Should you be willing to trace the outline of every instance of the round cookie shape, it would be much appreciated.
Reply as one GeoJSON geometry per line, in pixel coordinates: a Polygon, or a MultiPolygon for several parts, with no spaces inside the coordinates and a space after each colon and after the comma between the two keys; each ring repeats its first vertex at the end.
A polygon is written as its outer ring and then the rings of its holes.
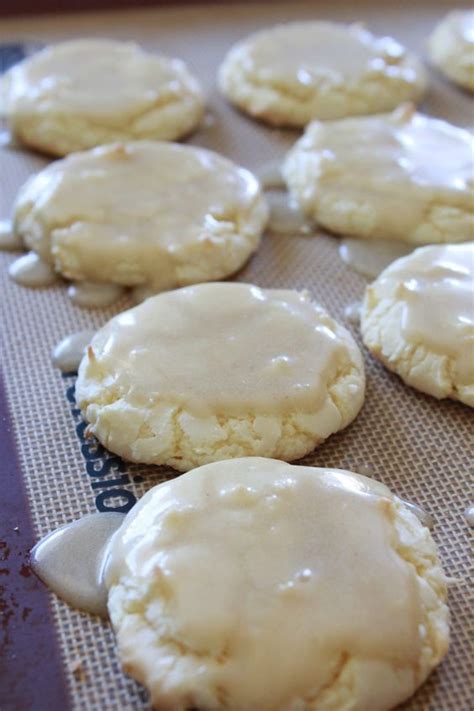
{"type": "Polygon", "coordinates": [[[438,398],[454,398],[474,408],[474,242],[456,245],[430,246],[418,249],[410,255],[394,262],[367,288],[361,315],[361,327],[364,343],[374,355],[412,387],[438,398]]]}
{"type": "Polygon", "coordinates": [[[428,52],[431,60],[440,70],[443,74],[463,88],[474,91],[474,10],[457,10],[447,14],[435,28],[428,42],[428,52]]]}
{"type": "Polygon", "coordinates": [[[474,181],[472,171],[474,139],[469,131],[415,112],[410,105],[404,105],[391,114],[345,119],[333,122],[313,122],[287,155],[282,171],[292,197],[309,218],[334,233],[366,239],[397,240],[418,244],[468,241],[471,237],[474,214],[474,181]]]}
{"type": "Polygon", "coordinates": [[[419,61],[391,37],[376,38],[361,25],[347,26],[329,22],[314,21],[291,23],[259,31],[240,42],[230,50],[219,70],[219,86],[224,95],[239,108],[251,115],[273,125],[304,126],[314,119],[324,120],[391,110],[404,101],[417,101],[424,93],[426,84],[424,71],[419,61]]]}
{"type": "Polygon", "coordinates": [[[71,155],[50,165],[27,182],[18,195],[14,209],[14,228],[28,247],[36,252],[66,278],[79,281],[108,282],[125,286],[147,285],[156,291],[197,282],[224,278],[237,271],[257,248],[268,216],[268,211],[258,183],[252,174],[219,155],[204,149],[172,143],[141,141],[124,144],[114,144],[71,155]]]}
{"type": "Polygon", "coordinates": [[[244,458],[207,465],[151,489],[130,512],[113,540],[105,576],[108,591],[108,608],[125,670],[148,688],[155,708],[183,711],[187,708],[328,711],[343,709],[387,711],[410,696],[445,655],[449,638],[446,582],[431,535],[410,510],[381,483],[344,470],[295,466],[265,458],[244,458]]]}
{"type": "Polygon", "coordinates": [[[174,140],[190,133],[200,122],[204,109],[204,100],[199,84],[181,60],[150,54],[134,43],[103,39],[77,39],[50,46],[11,68],[3,80],[2,93],[3,113],[7,116],[12,134],[24,144],[48,153],[59,156],[111,142],[144,139],[174,140]]]}
{"type": "Polygon", "coordinates": [[[80,366],[76,389],[76,398],[92,433],[110,450],[131,461],[169,465],[181,471],[212,461],[250,455],[269,456],[289,460],[304,456],[331,434],[348,425],[360,410],[364,399],[365,379],[361,354],[350,334],[333,320],[308,294],[289,290],[263,290],[251,285],[234,283],[198,285],[152,297],[137,307],[118,315],[96,334],[80,366]]]}

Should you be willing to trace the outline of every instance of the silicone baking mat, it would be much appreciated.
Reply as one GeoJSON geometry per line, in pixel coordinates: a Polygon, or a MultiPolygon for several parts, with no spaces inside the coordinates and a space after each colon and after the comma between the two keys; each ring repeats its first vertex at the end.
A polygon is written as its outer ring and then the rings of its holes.
{"type": "MultiPolygon", "coordinates": [[[[4,711],[85,709],[148,710],[147,693],[120,672],[109,624],[69,608],[30,577],[25,557],[32,542],[55,527],[94,510],[128,509],[143,492],[174,472],[165,469],[127,465],[101,448],[84,442],[84,424],[74,402],[74,376],[63,377],[51,364],[50,351],[63,336],[78,330],[97,327],[129,303],[125,300],[108,310],[84,311],[70,304],[63,286],[37,291],[22,288],[9,280],[6,269],[15,256],[2,253],[0,259],[2,334],[2,366],[6,403],[3,414],[2,464],[5,470],[0,497],[0,522],[5,540],[0,543],[0,635],[0,708],[4,711]]],[[[357,469],[366,465],[398,494],[425,507],[434,516],[436,538],[447,573],[459,582],[450,588],[449,602],[452,614],[452,644],[446,660],[405,708],[415,711],[467,711],[472,708],[470,656],[469,530],[463,516],[472,475],[473,428],[470,410],[455,402],[438,402],[413,391],[367,355],[368,394],[362,412],[352,426],[317,449],[304,463],[357,469]]],[[[216,69],[229,45],[252,30],[281,21],[314,18],[365,22],[376,33],[391,34],[421,55],[427,35],[450,3],[355,3],[333,1],[308,3],[225,3],[111,13],[14,19],[0,23],[1,42],[48,42],[74,36],[94,35],[136,40],[148,48],[184,58],[201,80],[208,95],[209,113],[204,126],[190,141],[217,150],[252,169],[282,157],[298,133],[265,128],[228,107],[215,88],[216,69]]],[[[335,317],[344,321],[344,307],[361,297],[366,281],[338,260],[338,239],[322,234],[307,237],[266,234],[260,251],[236,278],[265,287],[308,288],[335,317]]],[[[0,217],[8,218],[15,193],[26,177],[46,164],[46,159],[25,151],[3,148],[0,154],[0,217]]],[[[431,88],[423,109],[461,125],[474,124],[472,99],[430,71],[431,88]]],[[[357,329],[347,323],[357,337],[357,329]]]]}

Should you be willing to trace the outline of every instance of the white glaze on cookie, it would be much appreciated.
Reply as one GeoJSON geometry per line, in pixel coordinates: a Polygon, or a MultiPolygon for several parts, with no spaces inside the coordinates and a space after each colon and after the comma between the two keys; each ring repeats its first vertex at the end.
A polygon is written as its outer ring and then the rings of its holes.
{"type": "Polygon", "coordinates": [[[95,336],[80,367],[75,395],[93,434],[109,449],[127,459],[146,463],[167,464],[183,471],[206,462],[238,456],[261,455],[291,460],[303,456],[332,433],[344,427],[355,417],[363,402],[365,385],[362,357],[350,333],[333,320],[308,294],[289,290],[265,290],[241,282],[199,285],[161,294],[114,318],[95,336]]]}
{"type": "Polygon", "coordinates": [[[296,81],[303,86],[317,85],[326,77],[343,81],[357,79],[369,71],[388,72],[390,66],[397,70],[405,54],[404,48],[396,41],[388,37],[376,39],[366,29],[359,25],[347,27],[330,23],[295,23],[286,26],[282,26],[261,34],[260,41],[254,43],[249,53],[250,61],[254,63],[257,69],[262,68],[269,83],[283,80],[296,81]]]}
{"type": "Polygon", "coordinates": [[[412,513],[414,513],[420,521],[426,528],[430,529],[434,527],[434,520],[431,514],[417,504],[410,502],[406,500],[402,500],[404,505],[408,507],[412,513]]]}
{"type": "Polygon", "coordinates": [[[460,245],[429,249],[415,254],[407,261],[398,263],[382,279],[398,281],[397,297],[403,304],[402,333],[407,340],[413,343],[422,342],[437,351],[448,352],[456,358],[458,372],[461,380],[473,381],[474,375],[474,242],[460,245]]]}
{"type": "Polygon", "coordinates": [[[80,282],[112,283],[121,286],[148,286],[158,291],[189,283],[225,278],[240,268],[257,247],[268,216],[268,211],[257,180],[248,172],[218,154],[200,148],[169,143],[142,141],[125,144],[115,144],[72,155],[53,163],[28,181],[21,190],[15,204],[15,228],[29,247],[55,266],[66,278],[80,282]]]}
{"type": "Polygon", "coordinates": [[[474,92],[474,10],[456,10],[449,13],[443,18],[435,28],[429,40],[428,47],[430,57],[432,61],[447,77],[466,89],[474,92]]]}
{"type": "Polygon", "coordinates": [[[125,293],[125,289],[115,284],[84,282],[78,282],[71,284],[68,288],[68,296],[75,305],[86,308],[104,308],[113,304],[121,298],[125,293]]]}
{"type": "Polygon", "coordinates": [[[285,189],[285,184],[281,173],[282,161],[271,161],[260,166],[256,171],[256,175],[259,180],[261,185],[264,190],[273,189],[285,189]]]}
{"type": "Polygon", "coordinates": [[[42,260],[38,254],[31,252],[13,261],[9,268],[9,276],[17,283],[32,288],[43,288],[54,285],[59,282],[59,276],[48,263],[42,260]]]}
{"type": "Polygon", "coordinates": [[[104,512],[87,515],[54,531],[41,540],[32,550],[30,560],[31,566],[36,575],[62,599],[74,608],[107,618],[107,592],[103,579],[103,567],[109,544],[112,536],[124,521],[124,515],[116,512],[104,512]]]}
{"type": "Polygon", "coordinates": [[[20,237],[14,232],[11,220],[0,220],[0,251],[19,251],[23,250],[23,243],[20,237]]]}
{"type": "MultiPolygon", "coordinates": [[[[349,304],[345,307],[344,311],[344,315],[346,319],[349,323],[356,324],[360,323],[361,301],[357,301],[349,304]]],[[[359,472],[363,474],[366,472],[359,472]]]]}
{"type": "Polygon", "coordinates": [[[294,467],[270,460],[254,458],[224,461],[204,467],[152,489],[136,505],[113,540],[106,570],[110,616],[117,635],[120,658],[130,673],[148,687],[154,705],[184,709],[189,699],[208,699],[207,706],[219,708],[223,697],[229,707],[243,709],[310,709],[314,704],[299,701],[317,696],[320,711],[344,707],[349,695],[354,708],[389,710],[411,694],[447,650],[446,586],[430,534],[410,511],[379,482],[339,470],[294,467]]]}
{"type": "Polygon", "coordinates": [[[26,144],[56,155],[63,155],[114,141],[141,139],[172,140],[188,133],[197,126],[203,116],[203,97],[197,80],[190,74],[182,61],[148,53],[134,43],[95,38],[81,38],[67,41],[48,47],[12,67],[7,73],[3,95],[5,111],[13,135],[26,144]]]}
{"type": "Polygon", "coordinates": [[[93,331],[84,330],[67,336],[56,345],[52,353],[52,363],[63,372],[76,372],[83,357],[87,347],[90,343],[94,335],[93,331]]]}
{"type": "Polygon", "coordinates": [[[224,94],[241,109],[273,125],[303,126],[316,118],[324,120],[390,110],[404,101],[420,99],[425,87],[425,75],[420,62],[391,37],[376,37],[360,25],[345,26],[329,22],[296,22],[265,29],[246,38],[231,49],[219,70],[219,85],[224,94]]]}
{"type": "Polygon", "coordinates": [[[363,306],[361,325],[364,342],[389,368],[399,373],[404,380],[415,387],[436,397],[454,397],[474,407],[474,241],[465,244],[423,247],[390,265],[367,290],[363,306]]]}
{"type": "Polygon", "coordinates": [[[192,412],[203,414],[224,412],[241,416],[250,409],[259,412],[289,411],[296,408],[309,412],[323,397],[328,378],[343,366],[347,356],[345,345],[337,337],[331,322],[306,294],[288,290],[264,290],[243,284],[199,285],[149,299],[139,307],[118,315],[93,339],[92,348],[97,362],[115,369],[120,378],[131,379],[134,389],[142,393],[157,393],[169,403],[184,406],[192,412]],[[229,368],[222,368],[222,362],[228,362],[229,368]],[[213,325],[205,329],[205,320],[213,325]]]}
{"type": "Polygon", "coordinates": [[[390,264],[397,259],[410,253],[413,251],[413,247],[402,242],[394,241],[379,241],[365,240],[353,238],[344,238],[339,245],[339,254],[342,260],[355,271],[369,278],[375,278],[390,264]]]}
{"type": "Polygon", "coordinates": [[[474,214],[474,190],[473,169],[474,139],[470,132],[440,120],[416,113],[409,104],[390,114],[328,122],[313,122],[288,154],[283,166],[283,174],[293,197],[310,220],[342,236],[374,240],[394,240],[417,244],[466,241],[472,238],[474,214]]]}
{"type": "Polygon", "coordinates": [[[474,505],[470,505],[465,509],[464,514],[465,519],[468,524],[471,528],[474,528],[474,505]]]}
{"type": "Polygon", "coordinates": [[[289,195],[286,191],[274,191],[265,193],[270,212],[267,228],[270,232],[292,235],[301,234],[309,234],[313,231],[313,227],[296,203],[289,195]]]}

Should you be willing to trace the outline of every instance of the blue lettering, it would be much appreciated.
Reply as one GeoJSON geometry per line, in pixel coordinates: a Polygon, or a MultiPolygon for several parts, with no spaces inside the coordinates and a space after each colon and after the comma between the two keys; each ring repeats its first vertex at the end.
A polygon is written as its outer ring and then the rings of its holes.
{"type": "Polygon", "coordinates": [[[128,490],[120,488],[103,491],[98,494],[95,500],[96,506],[99,511],[116,511],[126,513],[133,507],[137,500],[135,496],[128,490]],[[124,504],[120,505],[108,505],[106,502],[110,499],[119,498],[127,500],[124,504]]]}
{"type": "MultiPolygon", "coordinates": [[[[81,443],[81,452],[86,462],[86,471],[89,476],[97,479],[91,482],[92,489],[104,489],[95,498],[96,507],[100,511],[116,511],[126,513],[133,507],[137,500],[134,494],[121,486],[132,483],[126,469],[126,465],[120,457],[114,456],[108,456],[107,450],[94,438],[86,437],[87,424],[82,418],[80,409],[76,406],[75,391],[75,382],[66,389],[66,398],[72,406],[70,410],[77,423],[75,427],[77,436],[81,443]],[[107,479],[105,477],[110,474],[118,474],[124,472],[123,476],[107,479]],[[125,503],[119,503],[121,499],[125,503]]],[[[65,377],[74,377],[73,373],[63,375],[65,377]]]]}
{"type": "Polygon", "coordinates": [[[87,461],[86,470],[89,476],[94,477],[103,477],[112,472],[124,472],[126,469],[124,462],[118,457],[110,457],[104,460],[87,461]]]}
{"type": "Polygon", "coordinates": [[[67,400],[71,403],[75,405],[76,404],[75,393],[75,383],[67,388],[66,393],[67,400]]]}

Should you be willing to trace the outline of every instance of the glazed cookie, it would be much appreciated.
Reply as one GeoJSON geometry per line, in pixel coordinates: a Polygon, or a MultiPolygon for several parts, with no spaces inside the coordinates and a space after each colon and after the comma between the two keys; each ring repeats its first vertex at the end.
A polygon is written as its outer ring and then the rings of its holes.
{"type": "Polygon", "coordinates": [[[389,710],[411,696],[446,653],[449,639],[446,579],[430,534],[405,504],[380,483],[344,470],[295,466],[269,459],[246,458],[211,464],[150,489],[129,514],[113,540],[106,572],[108,607],[124,670],[148,688],[154,708],[184,711],[188,708],[272,711],[389,710]]]}
{"type": "Polygon", "coordinates": [[[267,219],[267,209],[257,181],[250,173],[217,154],[204,149],[171,143],[143,141],[99,147],[55,162],[29,180],[20,192],[14,208],[14,228],[26,244],[66,278],[79,281],[106,282],[127,286],[144,285],[156,291],[196,282],[223,278],[238,270],[256,249],[267,219]]]}
{"type": "Polygon", "coordinates": [[[408,100],[417,101],[424,93],[426,81],[423,69],[419,61],[390,37],[377,38],[360,25],[345,26],[327,22],[300,22],[278,26],[258,32],[243,40],[230,50],[219,71],[219,86],[224,95],[239,108],[253,116],[275,125],[304,126],[313,119],[336,119],[341,117],[387,111],[408,100]]]}
{"type": "Polygon", "coordinates": [[[204,104],[201,89],[182,61],[147,53],[136,44],[103,39],[78,39],[51,46],[32,56],[10,69],[3,80],[0,110],[7,117],[13,136],[28,146],[59,156],[111,142],[150,138],[168,140],[180,138],[194,130],[202,118],[204,104]]]}
{"type": "Polygon", "coordinates": [[[458,245],[432,246],[418,249],[410,255],[394,262],[367,289],[361,315],[361,328],[364,342],[371,352],[391,370],[399,374],[406,383],[437,398],[455,398],[474,408],[474,242],[458,245]]]}
{"type": "Polygon", "coordinates": [[[474,10],[459,10],[448,13],[436,27],[429,40],[428,49],[431,60],[446,76],[461,86],[474,92],[474,10]]]}
{"type": "Polygon", "coordinates": [[[334,122],[313,122],[288,154],[283,167],[283,175],[293,198],[310,219],[335,233],[367,239],[400,240],[416,244],[466,241],[472,238],[474,211],[474,184],[472,168],[474,139],[470,132],[443,121],[416,113],[410,105],[404,105],[391,114],[347,119],[334,122]]]}
{"type": "Polygon", "coordinates": [[[236,283],[199,285],[152,297],[139,306],[116,316],[94,337],[87,354],[81,362],[76,388],[76,398],[92,433],[110,450],[131,461],[169,465],[181,471],[212,461],[250,455],[270,456],[290,460],[302,457],[331,434],[347,426],[357,414],[363,404],[365,380],[361,354],[352,337],[304,292],[285,290],[263,290],[250,285],[236,283]]]}

